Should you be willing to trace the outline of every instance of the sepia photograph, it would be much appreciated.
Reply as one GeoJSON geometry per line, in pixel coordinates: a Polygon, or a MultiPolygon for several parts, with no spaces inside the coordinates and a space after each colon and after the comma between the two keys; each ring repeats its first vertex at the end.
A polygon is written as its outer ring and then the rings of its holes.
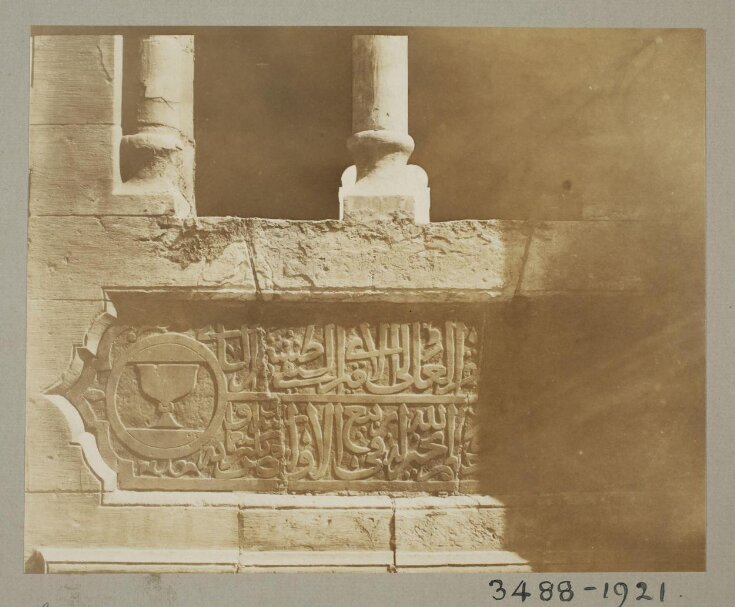
{"type": "Polygon", "coordinates": [[[700,29],[413,27],[35,27],[31,30],[24,560],[26,573],[488,572],[666,572],[706,570],[705,229],[705,32],[700,29]]]}

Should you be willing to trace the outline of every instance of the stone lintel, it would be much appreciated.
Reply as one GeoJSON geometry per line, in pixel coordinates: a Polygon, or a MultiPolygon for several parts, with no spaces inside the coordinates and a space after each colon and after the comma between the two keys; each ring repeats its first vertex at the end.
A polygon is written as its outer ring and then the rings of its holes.
{"type": "Polygon", "coordinates": [[[197,573],[233,573],[237,571],[239,554],[237,549],[212,549],[190,550],[184,549],[166,550],[139,548],[80,548],[58,547],[39,547],[31,559],[34,573],[197,573]]]}
{"type": "Polygon", "coordinates": [[[298,221],[214,217],[185,220],[172,217],[30,217],[28,237],[34,248],[29,261],[29,299],[99,300],[106,289],[176,290],[177,297],[222,296],[245,300],[435,302],[485,302],[509,299],[516,295],[538,296],[563,293],[614,293],[677,289],[677,283],[667,280],[671,247],[680,246],[675,225],[653,222],[604,221],[530,222],[511,220],[465,220],[419,225],[406,221],[380,221],[365,223],[332,220],[298,221]],[[566,252],[577,251],[571,258],[566,252]]]}

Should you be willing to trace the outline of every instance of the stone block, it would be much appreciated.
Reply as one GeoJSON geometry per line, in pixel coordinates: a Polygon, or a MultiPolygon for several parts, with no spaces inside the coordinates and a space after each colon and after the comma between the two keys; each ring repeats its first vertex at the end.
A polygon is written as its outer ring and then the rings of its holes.
{"type": "Polygon", "coordinates": [[[80,446],[70,444],[71,436],[67,422],[62,414],[54,405],[44,398],[34,398],[29,401],[26,412],[25,478],[27,491],[34,492],[92,492],[101,490],[100,482],[90,469],[84,460],[80,446]]]}
{"type": "Polygon", "coordinates": [[[103,125],[120,126],[122,91],[122,35],[51,35],[47,36],[32,36],[32,65],[30,125],[103,125]]]}
{"type": "Polygon", "coordinates": [[[29,299],[27,305],[27,364],[26,383],[29,394],[40,392],[58,381],[71,365],[76,347],[84,345],[86,336],[97,316],[103,312],[104,307],[102,299],[85,301],[73,300],[49,300],[29,299]]]}
{"type": "Polygon", "coordinates": [[[523,222],[461,221],[418,226],[407,222],[376,222],[365,224],[332,221],[296,222],[272,220],[250,220],[254,269],[264,299],[366,299],[380,299],[384,301],[483,301],[511,296],[516,286],[526,239],[523,222]]]}
{"type": "Polygon", "coordinates": [[[347,195],[341,203],[340,214],[341,218],[347,221],[358,222],[384,221],[398,218],[402,218],[418,224],[425,224],[429,222],[428,189],[424,200],[416,196],[406,195],[381,196],[377,195],[347,195]]]}
{"type": "Polygon", "coordinates": [[[428,568],[439,568],[453,570],[486,572],[497,571],[517,572],[530,571],[529,563],[521,556],[506,549],[505,534],[505,508],[500,502],[489,497],[474,495],[464,496],[396,498],[394,527],[395,563],[398,571],[419,571],[428,568]]]}
{"type": "Polygon", "coordinates": [[[395,538],[397,554],[409,552],[494,551],[503,549],[505,521],[505,509],[499,505],[481,506],[469,500],[465,503],[453,503],[453,498],[433,498],[431,507],[402,498],[397,498],[395,514],[395,538]]]}
{"type": "Polygon", "coordinates": [[[202,508],[173,506],[157,508],[144,508],[132,506],[101,506],[99,493],[26,493],[25,558],[29,558],[33,552],[47,546],[58,548],[120,548],[181,550],[216,549],[238,549],[237,507],[202,508]]]}
{"type": "Polygon", "coordinates": [[[102,213],[109,206],[108,201],[115,187],[119,182],[119,147],[121,132],[120,125],[67,125],[43,124],[30,126],[30,214],[51,214],[55,215],[76,214],[79,209],[86,208],[91,213],[102,213]]]}
{"type": "MultiPolygon", "coordinates": [[[[391,551],[391,529],[392,513],[390,507],[358,509],[306,509],[271,510],[248,508],[240,510],[240,546],[243,551],[305,550],[312,551],[391,551]]],[[[361,499],[356,495],[355,500],[361,499]]]]}
{"type": "Polygon", "coordinates": [[[240,228],[238,222],[231,223],[214,220],[198,220],[201,229],[197,231],[179,221],[139,217],[31,217],[29,221],[29,297],[37,299],[101,299],[103,287],[151,288],[155,287],[236,288],[242,297],[256,298],[247,243],[235,235],[240,228]]]}

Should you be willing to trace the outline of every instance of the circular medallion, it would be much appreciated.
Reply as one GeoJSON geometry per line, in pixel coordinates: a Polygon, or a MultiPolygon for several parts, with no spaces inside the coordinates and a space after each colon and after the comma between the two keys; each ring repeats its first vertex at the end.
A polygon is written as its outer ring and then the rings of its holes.
{"type": "Polygon", "coordinates": [[[220,430],[225,413],[226,397],[225,377],[214,354],[203,344],[183,334],[167,333],[145,337],[126,350],[115,362],[111,370],[106,391],[107,415],[114,433],[126,446],[139,455],[157,459],[170,459],[183,457],[196,451],[220,430]]]}

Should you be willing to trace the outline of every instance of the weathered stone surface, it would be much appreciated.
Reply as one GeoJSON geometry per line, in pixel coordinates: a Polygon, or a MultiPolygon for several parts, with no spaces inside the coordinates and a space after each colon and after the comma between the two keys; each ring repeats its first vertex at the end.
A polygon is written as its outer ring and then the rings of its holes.
{"type": "Polygon", "coordinates": [[[371,298],[386,301],[435,301],[489,300],[498,297],[509,297],[515,288],[525,242],[524,226],[521,222],[465,221],[419,226],[409,223],[380,222],[369,224],[353,224],[335,221],[301,222],[251,220],[254,270],[263,298],[329,298],[340,299],[371,298]]]}
{"type": "Polygon", "coordinates": [[[198,220],[199,232],[182,221],[137,217],[108,218],[104,217],[31,217],[29,221],[29,246],[32,251],[29,261],[29,299],[100,299],[103,287],[149,287],[235,288],[245,297],[255,298],[255,285],[252,275],[247,242],[235,235],[243,231],[242,223],[212,220],[198,220]]]}
{"type": "Polygon", "coordinates": [[[68,125],[43,124],[30,126],[30,214],[75,214],[79,208],[86,207],[90,213],[100,212],[111,207],[107,201],[119,179],[119,145],[121,133],[119,125],[68,125]]]}
{"type": "Polygon", "coordinates": [[[306,510],[301,508],[286,510],[248,509],[240,509],[240,546],[243,551],[276,551],[283,550],[346,551],[367,550],[390,551],[392,513],[391,509],[342,510],[333,509],[306,510]]]}
{"type": "Polygon", "coordinates": [[[521,294],[590,290],[595,292],[676,288],[676,284],[660,279],[655,268],[671,269],[667,262],[668,239],[676,247],[678,233],[665,224],[640,225],[632,222],[568,222],[537,224],[524,261],[531,226],[521,221],[462,221],[420,226],[402,222],[351,223],[334,221],[306,222],[228,218],[205,218],[195,219],[127,217],[115,218],[30,218],[29,237],[34,251],[29,264],[29,296],[41,299],[99,299],[101,288],[144,288],[189,287],[202,290],[236,289],[238,299],[365,300],[400,301],[487,301],[511,297],[517,290],[522,268],[521,294]],[[650,240],[651,232],[660,237],[650,240]]]}
{"type": "Polygon", "coordinates": [[[94,321],[104,310],[103,300],[80,301],[58,300],[53,301],[29,299],[27,303],[27,320],[26,359],[27,367],[26,384],[29,394],[40,392],[57,382],[69,369],[72,364],[76,347],[83,346],[94,321]]]}
{"type": "Polygon", "coordinates": [[[33,523],[25,526],[26,560],[34,550],[43,546],[64,547],[113,548],[210,549],[238,548],[237,508],[222,507],[213,509],[178,507],[156,508],[125,507],[99,507],[99,493],[26,493],[26,518],[33,523]]]}
{"type": "MultiPolygon", "coordinates": [[[[122,73],[122,36],[103,35],[53,36],[32,36],[32,65],[30,125],[119,125],[121,109],[122,73]]],[[[101,155],[100,159],[109,158],[101,155]]]]}
{"type": "Polygon", "coordinates": [[[86,354],[84,367],[72,378],[52,388],[53,393],[72,402],[96,439],[107,467],[117,471],[119,488],[140,490],[381,491],[456,491],[457,482],[472,454],[468,438],[472,433],[480,360],[481,317],[471,308],[412,306],[367,307],[355,303],[331,311],[328,317],[317,308],[286,304],[223,304],[186,301],[175,304],[166,298],[116,293],[117,321],[111,316],[95,350],[86,354]]]}
{"type": "Polygon", "coordinates": [[[353,194],[345,195],[344,178],[343,185],[340,191],[340,219],[357,223],[366,223],[376,221],[382,221],[393,218],[399,218],[419,224],[429,223],[428,216],[428,199],[422,207],[418,196],[409,194],[397,195],[357,195],[353,194]]]}
{"type": "Polygon", "coordinates": [[[65,492],[89,492],[100,491],[101,484],[84,460],[80,446],[70,444],[71,437],[67,421],[56,407],[43,398],[31,398],[26,408],[25,476],[26,490],[32,492],[48,492],[52,491],[65,492]]]}
{"type": "Polygon", "coordinates": [[[444,505],[436,503],[434,508],[426,509],[406,504],[401,498],[397,498],[395,518],[396,553],[407,552],[485,551],[504,550],[504,528],[505,510],[501,507],[481,507],[475,506],[453,507],[451,502],[444,505]]]}
{"type": "Polygon", "coordinates": [[[28,573],[147,573],[151,574],[170,573],[235,573],[238,568],[238,550],[206,549],[191,550],[183,549],[169,550],[119,548],[73,548],[43,547],[32,556],[28,573]]]}
{"type": "Polygon", "coordinates": [[[394,540],[397,571],[411,571],[429,567],[458,568],[463,571],[531,571],[528,562],[521,556],[508,550],[505,529],[506,509],[502,503],[490,497],[477,495],[401,498],[395,498],[394,540]]]}

